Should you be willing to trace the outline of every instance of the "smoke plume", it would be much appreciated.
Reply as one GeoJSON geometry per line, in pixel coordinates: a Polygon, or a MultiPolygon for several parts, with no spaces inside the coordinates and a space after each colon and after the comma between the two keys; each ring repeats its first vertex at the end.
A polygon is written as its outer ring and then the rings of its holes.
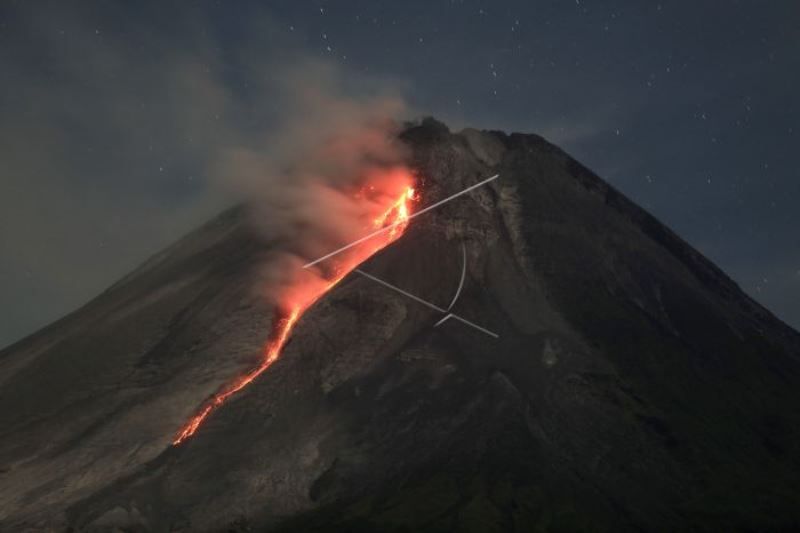
{"type": "Polygon", "coordinates": [[[318,293],[312,287],[328,284],[348,265],[370,254],[351,252],[308,270],[301,269],[304,264],[358,238],[373,229],[375,219],[388,210],[412,183],[411,173],[405,163],[405,152],[396,140],[397,120],[406,110],[402,100],[385,89],[356,98],[347,94],[341,71],[329,64],[308,60],[280,73],[277,94],[285,113],[271,138],[256,146],[235,146],[224,154],[217,171],[242,194],[250,208],[253,222],[271,249],[263,267],[266,291],[280,305],[302,303],[303,296],[318,293]]]}
{"type": "Polygon", "coordinates": [[[401,86],[351,72],[342,63],[322,62],[301,35],[257,9],[237,29],[236,39],[222,39],[210,17],[223,15],[231,6],[204,8],[158,2],[124,10],[115,2],[71,6],[49,3],[12,3],[2,9],[4,28],[0,59],[3,81],[0,85],[0,289],[8,304],[0,309],[0,347],[69,312],[136,267],[141,261],[234,203],[248,202],[257,228],[275,251],[263,269],[271,287],[280,286],[285,263],[296,263],[356,234],[364,218],[385,201],[375,194],[355,201],[360,186],[368,183],[388,194],[395,185],[384,179],[403,170],[403,152],[392,142],[393,120],[406,111],[394,88],[401,86]]]}

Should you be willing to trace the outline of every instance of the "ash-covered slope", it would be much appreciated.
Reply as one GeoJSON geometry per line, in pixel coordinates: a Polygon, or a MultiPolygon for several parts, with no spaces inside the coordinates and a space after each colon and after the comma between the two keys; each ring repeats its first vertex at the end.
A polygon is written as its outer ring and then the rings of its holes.
{"type": "Polygon", "coordinates": [[[0,529],[151,530],[385,531],[760,530],[800,527],[800,392],[800,336],[747,297],[723,273],[658,222],[554,146],[536,136],[472,131],[451,134],[443,125],[429,119],[405,132],[426,205],[499,172],[498,180],[414,220],[402,238],[363,265],[361,269],[445,308],[460,284],[462,245],[467,249],[467,276],[454,312],[499,334],[497,339],[451,319],[434,328],[442,314],[353,273],[303,315],[277,364],[213,414],[192,439],[176,449],[169,444],[175,432],[204,400],[230,378],[252,367],[267,336],[272,313],[255,290],[263,244],[250,232],[240,210],[230,211],[159,255],[78,312],[0,354],[0,529]]]}

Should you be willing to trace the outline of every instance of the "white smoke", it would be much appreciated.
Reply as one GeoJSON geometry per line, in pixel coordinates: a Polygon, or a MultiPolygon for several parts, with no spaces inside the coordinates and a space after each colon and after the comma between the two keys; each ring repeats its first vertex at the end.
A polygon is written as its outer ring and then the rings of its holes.
{"type": "MultiPolygon", "coordinates": [[[[263,267],[266,288],[275,296],[285,288],[301,282],[297,271],[303,264],[365,234],[370,221],[401,194],[410,174],[405,165],[406,153],[396,139],[398,120],[407,109],[400,97],[385,89],[357,97],[349,95],[342,77],[346,74],[330,64],[307,60],[279,73],[276,93],[284,113],[269,138],[257,145],[230,147],[219,162],[215,173],[234,185],[250,206],[254,224],[271,248],[263,267]],[[365,187],[370,187],[370,195],[358,194],[365,187]]],[[[311,270],[318,278],[326,276],[325,265],[311,270]]],[[[314,283],[305,276],[302,283],[314,283]]]]}

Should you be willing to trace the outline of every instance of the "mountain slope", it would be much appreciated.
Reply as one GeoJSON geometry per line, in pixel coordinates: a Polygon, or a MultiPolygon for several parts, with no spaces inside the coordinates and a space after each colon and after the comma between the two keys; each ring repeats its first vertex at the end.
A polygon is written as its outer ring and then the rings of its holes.
{"type": "Polygon", "coordinates": [[[442,314],[357,274],[351,274],[301,317],[278,363],[212,415],[192,439],[180,447],[169,446],[175,431],[217,387],[253,366],[268,335],[272,312],[257,292],[259,258],[266,248],[249,229],[242,209],[229,211],[142,266],[81,310],[0,354],[0,524],[5,529],[54,527],[83,529],[353,531],[765,530],[800,526],[799,376],[800,336],[745,295],[717,268],[661,224],[557,148],[536,136],[467,130],[453,135],[445,126],[430,119],[402,133],[422,182],[423,203],[432,203],[498,172],[501,178],[414,220],[404,236],[360,268],[444,308],[460,284],[462,245],[467,253],[465,284],[452,311],[500,335],[497,339],[451,319],[435,327],[442,314]]]}

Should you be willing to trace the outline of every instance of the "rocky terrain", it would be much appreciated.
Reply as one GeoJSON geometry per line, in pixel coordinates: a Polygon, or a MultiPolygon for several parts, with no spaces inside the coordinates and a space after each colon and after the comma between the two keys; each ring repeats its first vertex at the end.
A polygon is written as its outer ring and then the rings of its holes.
{"type": "Polygon", "coordinates": [[[177,429],[223,384],[255,365],[270,330],[273,312],[257,290],[259,260],[267,247],[250,228],[245,208],[233,208],[154,257],[79,310],[0,353],[0,531],[678,531],[789,531],[800,525],[800,336],[747,296],[725,274],[659,222],[555,146],[538,136],[469,130],[454,133],[430,118],[400,136],[410,148],[424,204],[430,204],[498,172],[501,178],[414,220],[403,236],[360,268],[444,308],[460,284],[463,245],[467,252],[465,284],[452,311],[499,334],[497,339],[451,319],[435,327],[442,314],[353,272],[302,316],[277,363],[212,415],[192,439],[177,448],[170,445],[177,429]]]}

